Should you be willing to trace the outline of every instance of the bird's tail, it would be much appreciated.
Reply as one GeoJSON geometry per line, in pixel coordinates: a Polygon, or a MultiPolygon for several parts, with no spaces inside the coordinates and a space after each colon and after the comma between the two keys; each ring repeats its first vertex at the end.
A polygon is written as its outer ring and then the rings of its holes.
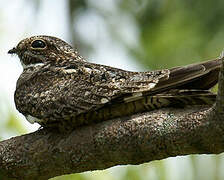
{"type": "Polygon", "coordinates": [[[196,64],[193,64],[181,67],[176,67],[168,70],[170,70],[169,78],[160,80],[153,89],[150,90],[150,94],[157,94],[157,93],[166,91],[172,89],[190,89],[203,90],[207,90],[213,87],[218,81],[218,77],[222,62],[221,58],[213,60],[212,60],[196,64]]]}

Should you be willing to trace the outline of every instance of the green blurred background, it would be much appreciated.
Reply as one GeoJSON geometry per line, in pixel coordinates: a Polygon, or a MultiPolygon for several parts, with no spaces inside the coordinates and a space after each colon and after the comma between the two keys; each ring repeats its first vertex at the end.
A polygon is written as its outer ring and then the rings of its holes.
{"type": "MultiPolygon", "coordinates": [[[[0,0],[0,140],[14,136],[37,130],[38,125],[31,125],[27,123],[23,116],[16,111],[13,100],[13,94],[18,76],[22,72],[22,68],[17,58],[8,56],[7,51],[22,39],[29,36],[41,34],[51,35],[59,37],[63,39],[77,47],[83,56],[93,62],[104,64],[121,68],[128,70],[136,70],[143,71],[178,66],[201,61],[217,57],[223,49],[224,29],[223,21],[224,17],[224,1],[220,0],[130,0],[63,0],[38,0],[34,1],[26,0],[8,1],[0,0]]],[[[224,179],[224,172],[222,171],[224,164],[223,155],[192,155],[189,156],[170,158],[164,160],[152,162],[137,166],[118,166],[102,171],[96,171],[58,177],[52,179],[57,180],[102,180],[106,179],[111,180],[200,180],[219,180],[224,179]]]]}

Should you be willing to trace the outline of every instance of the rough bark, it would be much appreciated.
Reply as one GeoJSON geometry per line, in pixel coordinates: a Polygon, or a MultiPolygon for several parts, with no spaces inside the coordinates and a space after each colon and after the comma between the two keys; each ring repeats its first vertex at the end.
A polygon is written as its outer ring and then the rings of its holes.
{"type": "Polygon", "coordinates": [[[173,156],[193,154],[217,154],[224,151],[224,89],[224,70],[222,69],[219,80],[219,90],[216,104],[212,107],[191,107],[183,109],[167,108],[139,114],[127,117],[119,118],[88,126],[78,128],[71,132],[64,134],[50,131],[46,129],[42,129],[32,133],[16,137],[0,142],[0,173],[3,179],[36,179],[40,180],[65,174],[75,173],[98,169],[104,169],[116,165],[137,164],[165,158],[173,156]]]}

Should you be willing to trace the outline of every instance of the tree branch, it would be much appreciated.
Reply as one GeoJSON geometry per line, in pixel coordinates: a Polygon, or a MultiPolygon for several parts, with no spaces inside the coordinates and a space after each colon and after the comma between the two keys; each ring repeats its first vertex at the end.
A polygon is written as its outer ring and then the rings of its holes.
{"type": "Polygon", "coordinates": [[[56,132],[50,132],[46,129],[42,129],[32,133],[16,137],[0,142],[0,172],[5,180],[10,178],[19,179],[38,179],[40,180],[65,174],[82,172],[90,170],[103,169],[116,165],[137,164],[179,155],[212,153],[217,154],[224,151],[224,124],[223,120],[224,116],[224,70],[222,69],[219,80],[219,90],[216,104],[213,108],[205,107],[199,107],[180,109],[170,108],[157,110],[145,113],[141,113],[127,117],[119,118],[88,126],[76,129],[72,132],[65,134],[60,134],[56,132]]]}

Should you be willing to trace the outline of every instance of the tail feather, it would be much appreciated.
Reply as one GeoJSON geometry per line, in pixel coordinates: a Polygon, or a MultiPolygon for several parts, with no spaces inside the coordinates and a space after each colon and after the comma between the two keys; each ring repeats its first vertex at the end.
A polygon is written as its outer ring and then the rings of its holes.
{"type": "Polygon", "coordinates": [[[148,94],[154,94],[172,89],[190,89],[207,90],[213,87],[218,81],[218,77],[219,73],[222,63],[222,59],[214,59],[216,60],[211,60],[206,62],[180,67],[178,67],[170,69],[169,79],[163,79],[157,83],[155,87],[148,92],[148,94]]]}

